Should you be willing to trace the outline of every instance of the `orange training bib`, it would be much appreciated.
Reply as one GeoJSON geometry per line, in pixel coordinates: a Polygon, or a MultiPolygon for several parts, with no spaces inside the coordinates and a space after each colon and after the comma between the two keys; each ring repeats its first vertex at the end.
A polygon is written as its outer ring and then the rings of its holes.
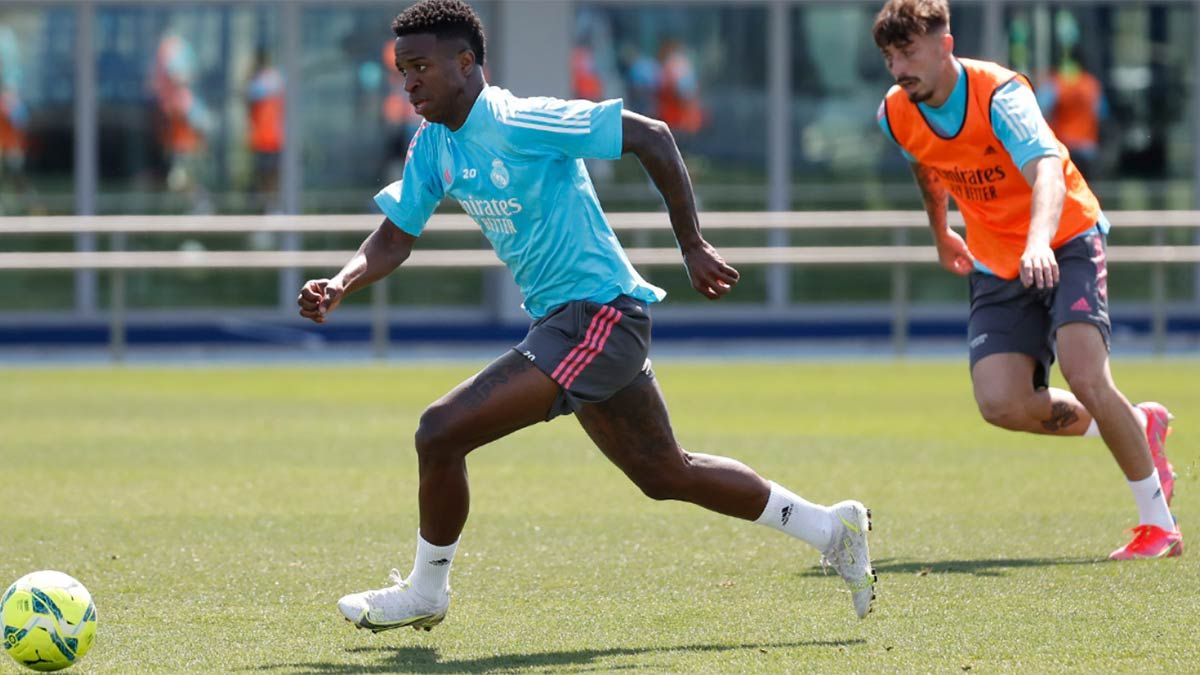
{"type": "MultiPolygon", "coordinates": [[[[897,143],[921,164],[934,170],[954,200],[966,222],[968,247],[977,261],[1002,278],[1012,279],[1018,276],[1020,258],[1025,249],[1032,207],[1032,189],[991,128],[991,104],[994,93],[1002,86],[1015,79],[1024,86],[1032,86],[1025,77],[996,64],[968,59],[959,59],[967,78],[966,109],[962,126],[957,134],[948,138],[940,136],[927,123],[917,105],[909,101],[903,89],[893,86],[885,98],[886,121],[897,143]]],[[[1058,142],[1066,187],[1063,210],[1051,247],[1056,248],[1097,223],[1100,216],[1099,203],[1070,158],[1067,148],[1058,142]]]]}

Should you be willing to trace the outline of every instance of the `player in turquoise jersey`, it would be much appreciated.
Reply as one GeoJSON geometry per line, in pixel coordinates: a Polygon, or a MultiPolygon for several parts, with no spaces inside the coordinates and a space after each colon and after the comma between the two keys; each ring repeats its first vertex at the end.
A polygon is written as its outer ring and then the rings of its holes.
{"type": "Polygon", "coordinates": [[[712,300],[729,293],[739,276],[701,236],[689,177],[667,125],[624,110],[620,99],[600,103],[517,97],[484,81],[485,40],[477,15],[462,0],[423,0],[401,13],[393,23],[397,63],[414,109],[427,120],[411,142],[403,180],[384,189],[375,198],[386,218],[337,276],[306,282],[298,298],[302,315],[322,324],[345,295],[382,278],[404,263],[438,203],[448,193],[474,218],[516,278],[533,322],[526,339],[429,407],[421,417],[415,439],[419,471],[419,525],[415,562],[407,578],[393,569],[392,586],[348,595],[337,602],[341,613],[358,627],[379,631],[404,626],[429,629],[443,620],[449,605],[449,572],[469,508],[466,456],[476,448],[538,422],[572,412],[601,451],[650,498],[688,501],[717,512],[756,522],[797,537],[818,549],[848,585],[859,617],[870,611],[875,581],[867,544],[869,513],[857,500],[824,506],[808,502],[732,459],[684,451],[677,443],[647,355],[650,338],[649,306],[665,295],[634,271],[604,216],[582,159],[635,154],[661,193],[693,287],[712,300]]]}
{"type": "MultiPolygon", "coordinates": [[[[374,198],[384,214],[405,233],[420,237],[428,218],[446,194],[452,196],[479,225],[503,262],[511,269],[525,299],[524,307],[535,320],[543,317],[552,309],[578,299],[606,303],[623,294],[649,304],[663,299],[665,292],[647,282],[634,270],[602,212],[582,158],[617,159],[622,153],[622,104],[619,99],[599,103],[542,98],[520,98],[496,86],[484,86],[459,128],[425,122],[418,130],[408,155],[403,180],[386,187],[374,198]]],[[[714,258],[702,261],[709,294],[723,293],[736,281],[736,272],[714,258]]],[[[418,97],[416,107],[429,105],[418,97]]]]}

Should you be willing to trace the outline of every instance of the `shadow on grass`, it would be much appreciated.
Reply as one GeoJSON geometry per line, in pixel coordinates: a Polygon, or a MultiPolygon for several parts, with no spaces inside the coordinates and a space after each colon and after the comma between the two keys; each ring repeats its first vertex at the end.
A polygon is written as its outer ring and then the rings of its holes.
{"type": "Polygon", "coordinates": [[[632,656],[678,652],[726,652],[742,650],[765,650],[801,647],[838,647],[865,644],[865,639],[848,639],[844,640],[820,640],[765,644],[717,645],[687,645],[672,647],[636,647],[494,655],[475,659],[441,660],[436,647],[422,646],[367,646],[348,649],[351,654],[378,653],[381,659],[374,664],[298,663],[264,664],[254,670],[290,670],[306,673],[377,673],[388,672],[455,673],[485,673],[525,668],[548,670],[564,669],[612,671],[640,667],[633,665],[598,664],[596,660],[617,656],[632,656]]]}
{"type": "MultiPolygon", "coordinates": [[[[999,577],[1014,569],[1048,567],[1070,565],[1088,565],[1108,562],[1106,558],[1076,557],[1060,557],[1056,558],[1001,558],[997,559],[925,561],[887,558],[874,561],[877,574],[913,574],[918,575],[941,574],[966,574],[985,577],[999,577]]],[[[800,572],[800,576],[811,577],[827,574],[837,576],[832,570],[823,571],[819,566],[800,572]]]]}

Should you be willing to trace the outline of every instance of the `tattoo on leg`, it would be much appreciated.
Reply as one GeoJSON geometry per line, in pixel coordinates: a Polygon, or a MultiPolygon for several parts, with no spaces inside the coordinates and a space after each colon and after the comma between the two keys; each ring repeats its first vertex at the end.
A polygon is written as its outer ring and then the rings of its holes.
{"type": "Polygon", "coordinates": [[[658,454],[665,445],[672,445],[668,426],[665,425],[665,416],[660,414],[661,409],[657,392],[650,385],[637,390],[634,396],[628,401],[629,405],[621,412],[628,429],[641,441],[637,450],[639,455],[652,456],[658,454]]]}
{"type": "Polygon", "coordinates": [[[482,407],[488,400],[496,388],[507,383],[514,377],[525,371],[529,366],[528,361],[522,359],[513,359],[481,372],[474,382],[464,391],[460,399],[461,403],[469,409],[476,410],[482,407]]]}
{"type": "Polygon", "coordinates": [[[588,432],[602,436],[604,445],[610,447],[620,446],[628,457],[643,460],[657,456],[666,448],[673,448],[675,443],[660,395],[655,384],[651,382],[638,382],[626,388],[607,401],[595,405],[604,412],[603,417],[592,417],[588,432]]]}
{"type": "Polygon", "coordinates": [[[1077,422],[1079,418],[1069,403],[1060,401],[1053,403],[1051,416],[1049,420],[1042,421],[1042,427],[1048,432],[1054,433],[1066,428],[1077,422]]]}

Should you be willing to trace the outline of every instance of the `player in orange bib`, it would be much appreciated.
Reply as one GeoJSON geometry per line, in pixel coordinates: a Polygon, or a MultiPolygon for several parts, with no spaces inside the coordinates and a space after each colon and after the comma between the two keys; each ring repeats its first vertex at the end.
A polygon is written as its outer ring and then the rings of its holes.
{"type": "Polygon", "coordinates": [[[921,191],[942,267],[970,279],[971,304],[968,331],[972,383],[978,408],[987,422],[1006,429],[1042,434],[1102,437],[1130,484],[1140,517],[1131,542],[1109,555],[1114,559],[1178,556],[1182,553],[1182,535],[1168,507],[1174,488],[1174,472],[1164,452],[1170,414],[1160,403],[1131,404],[1113,383],[1109,367],[1110,324],[1107,307],[1106,235],[1109,227],[1096,198],[1042,116],[1028,78],[997,64],[954,57],[947,0],[889,0],[876,18],[872,33],[895,80],[878,112],[880,126],[908,158],[921,191]],[[947,226],[947,206],[952,196],[966,223],[966,240],[947,226]],[[1070,391],[1049,387],[1049,370],[1056,353],[1070,391]]]}

